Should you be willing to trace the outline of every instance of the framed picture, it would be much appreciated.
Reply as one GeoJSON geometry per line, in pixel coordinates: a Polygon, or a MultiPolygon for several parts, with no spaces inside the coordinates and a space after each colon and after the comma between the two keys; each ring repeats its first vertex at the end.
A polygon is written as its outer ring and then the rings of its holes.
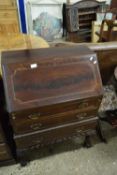
{"type": "Polygon", "coordinates": [[[62,37],[63,30],[62,27],[62,3],[59,3],[59,1],[54,1],[52,0],[45,3],[43,2],[45,1],[38,1],[38,0],[33,2],[29,1],[28,1],[26,5],[27,21],[28,29],[28,33],[37,35],[43,37],[44,39],[48,41],[52,41],[58,39],[62,37]]]}

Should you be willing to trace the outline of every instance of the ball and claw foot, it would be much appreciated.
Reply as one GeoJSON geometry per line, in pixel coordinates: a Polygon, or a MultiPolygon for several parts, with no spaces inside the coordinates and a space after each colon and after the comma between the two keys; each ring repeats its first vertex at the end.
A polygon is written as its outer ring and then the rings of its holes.
{"type": "Polygon", "coordinates": [[[21,161],[20,163],[21,167],[25,167],[28,163],[27,161],[21,161]]]}
{"type": "Polygon", "coordinates": [[[91,139],[90,141],[90,136],[87,135],[85,138],[85,140],[83,146],[83,147],[87,148],[91,148],[92,146],[91,139]]]}
{"type": "Polygon", "coordinates": [[[49,148],[49,153],[52,154],[54,153],[54,147],[53,146],[49,146],[48,150],[49,148]]]}

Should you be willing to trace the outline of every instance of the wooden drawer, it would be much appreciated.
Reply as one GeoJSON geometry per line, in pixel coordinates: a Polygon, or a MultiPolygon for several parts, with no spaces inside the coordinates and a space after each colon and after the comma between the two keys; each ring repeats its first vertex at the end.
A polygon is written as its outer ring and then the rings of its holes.
{"type": "Polygon", "coordinates": [[[24,149],[28,147],[37,146],[35,145],[42,146],[48,144],[52,144],[61,141],[66,140],[68,138],[78,134],[83,134],[91,130],[96,128],[97,122],[97,117],[92,119],[87,120],[84,122],[74,122],[70,124],[63,125],[56,127],[50,128],[52,129],[47,129],[39,131],[37,131],[30,133],[22,135],[15,135],[14,138],[16,143],[17,149],[24,149]]]}
{"type": "Polygon", "coordinates": [[[81,100],[74,102],[68,102],[61,104],[50,106],[48,106],[41,108],[29,110],[13,113],[11,114],[11,118],[14,120],[20,119],[20,121],[23,117],[23,119],[30,118],[40,118],[42,116],[47,116],[54,115],[60,113],[76,110],[80,112],[84,112],[84,110],[98,110],[100,104],[102,99],[102,97],[98,98],[93,98],[89,99],[81,100]]]}
{"type": "Polygon", "coordinates": [[[2,144],[0,144],[0,161],[8,160],[11,159],[11,155],[9,150],[6,144],[4,143],[2,144]]]}
{"type": "Polygon", "coordinates": [[[79,112],[79,110],[73,110],[75,111],[70,111],[49,116],[43,116],[39,117],[38,115],[36,116],[24,116],[24,118],[15,118],[11,120],[11,121],[13,128],[14,132],[17,134],[19,134],[31,132],[38,130],[40,130],[44,129],[61,125],[72,122],[77,121],[85,120],[86,119],[95,117],[97,114],[97,110],[93,110],[89,111],[86,110],[82,112],[79,112]]]}
{"type": "Polygon", "coordinates": [[[0,11],[0,21],[3,20],[17,19],[18,21],[17,9],[15,10],[4,10],[6,9],[0,11]]]}

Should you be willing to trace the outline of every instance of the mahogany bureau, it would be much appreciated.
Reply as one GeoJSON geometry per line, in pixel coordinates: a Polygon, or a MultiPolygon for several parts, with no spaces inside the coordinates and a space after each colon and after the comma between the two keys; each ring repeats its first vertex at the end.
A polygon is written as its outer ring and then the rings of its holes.
{"type": "Polygon", "coordinates": [[[31,152],[28,150],[47,145],[56,143],[81,134],[85,136],[89,135],[91,131],[95,130],[98,122],[97,113],[99,106],[101,102],[103,92],[99,69],[96,54],[86,47],[84,46],[77,47],[53,48],[16,51],[4,52],[2,55],[2,70],[6,101],[6,105],[10,120],[13,129],[14,135],[14,139],[16,146],[16,150],[18,157],[26,151],[31,152]]]}

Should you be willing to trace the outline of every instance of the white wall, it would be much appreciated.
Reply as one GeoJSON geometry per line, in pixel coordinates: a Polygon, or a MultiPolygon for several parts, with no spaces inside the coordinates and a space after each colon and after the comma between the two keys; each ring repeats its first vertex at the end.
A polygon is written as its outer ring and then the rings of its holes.
{"type": "MultiPolygon", "coordinates": [[[[26,1],[32,2],[36,2],[37,4],[37,1],[39,2],[38,3],[48,3],[52,3],[52,1],[54,2],[63,3],[68,1],[66,0],[25,0],[26,1]]],[[[79,1],[81,0],[71,0],[71,3],[74,3],[79,1]]]]}
{"type": "MultiPolygon", "coordinates": [[[[38,1],[38,3],[51,3],[52,1],[55,2],[62,3],[67,2],[67,0],[24,0],[25,2],[29,2],[27,1],[32,2],[37,2],[38,1]]],[[[81,0],[70,0],[72,4],[73,3],[80,1],[81,0]]],[[[106,4],[109,4],[111,0],[104,0],[108,3],[106,4]]],[[[97,0],[100,1],[105,1],[103,0],[97,0]]]]}

